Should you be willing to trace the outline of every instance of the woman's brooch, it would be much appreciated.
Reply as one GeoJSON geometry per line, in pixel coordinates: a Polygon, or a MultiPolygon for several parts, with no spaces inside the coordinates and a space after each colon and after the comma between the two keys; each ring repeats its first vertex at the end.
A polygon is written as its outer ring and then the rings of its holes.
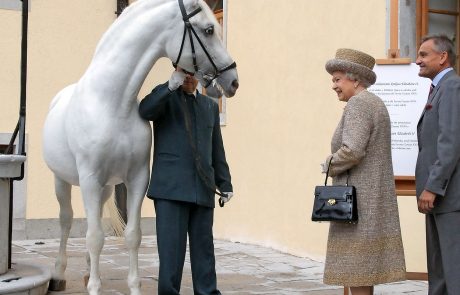
{"type": "Polygon", "coordinates": [[[432,104],[426,104],[425,109],[426,110],[430,110],[432,108],[432,104]]]}

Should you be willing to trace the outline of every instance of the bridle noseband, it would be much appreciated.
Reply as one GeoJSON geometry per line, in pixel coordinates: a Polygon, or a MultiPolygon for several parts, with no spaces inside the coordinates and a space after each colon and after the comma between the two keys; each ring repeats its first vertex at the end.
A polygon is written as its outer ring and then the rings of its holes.
{"type": "MultiPolygon", "coordinates": [[[[181,57],[187,32],[188,31],[191,47],[193,63],[195,73],[200,72],[197,63],[194,43],[193,40],[192,33],[196,38],[199,44],[205,53],[207,57],[211,63],[214,69],[214,73],[212,75],[204,74],[203,72],[203,78],[206,82],[206,85],[202,85],[206,88],[211,84],[214,79],[215,79],[224,72],[237,67],[235,62],[221,69],[218,69],[214,61],[204,45],[198,36],[196,32],[190,22],[190,18],[194,16],[199,13],[203,8],[199,7],[189,14],[186,13],[185,7],[182,0],[178,0],[179,6],[183,17],[184,25],[184,31],[180,49],[178,56],[176,60],[173,64],[174,67],[178,67],[177,66],[181,57]]],[[[189,74],[195,74],[185,71],[183,71],[189,74]]]]}

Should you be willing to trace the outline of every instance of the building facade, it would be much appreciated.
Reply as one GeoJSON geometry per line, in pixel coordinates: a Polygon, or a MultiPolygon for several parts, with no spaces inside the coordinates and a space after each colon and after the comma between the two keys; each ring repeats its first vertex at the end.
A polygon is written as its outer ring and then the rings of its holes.
{"type": "MultiPolygon", "coordinates": [[[[240,87],[236,96],[225,100],[223,133],[228,160],[233,178],[235,196],[224,209],[216,208],[215,227],[216,238],[259,244],[297,255],[324,259],[329,225],[310,222],[314,186],[324,182],[319,166],[330,150],[330,139],[344,107],[331,89],[331,78],[324,68],[325,61],[333,57],[337,48],[345,47],[359,49],[379,58],[387,58],[392,36],[391,27],[391,3],[398,3],[398,47],[401,57],[409,57],[414,61],[420,36],[426,33],[443,32],[453,37],[458,47],[458,0],[427,1],[347,0],[314,1],[300,0],[280,1],[274,0],[223,0],[215,9],[220,10],[227,48],[238,65],[240,87]]],[[[24,180],[15,184],[15,231],[18,237],[29,237],[40,230],[37,225],[46,224],[50,236],[58,225],[59,208],[54,192],[53,176],[42,158],[41,131],[51,100],[60,89],[77,81],[90,63],[97,42],[117,16],[117,1],[100,0],[86,1],[46,0],[31,0],[29,19],[29,57],[27,111],[27,172],[24,180]]],[[[0,0],[0,45],[1,83],[0,148],[8,143],[16,123],[19,106],[21,23],[18,0],[0,0]]],[[[418,213],[415,196],[398,196],[399,207],[408,271],[426,272],[424,242],[424,216],[418,213]]],[[[145,82],[138,98],[144,97],[157,84],[167,80],[172,70],[170,60],[160,60],[154,67],[145,82]]],[[[85,217],[79,189],[73,188],[73,205],[76,219],[85,217]]],[[[143,217],[149,220],[154,217],[153,203],[146,198],[142,211],[143,217]]],[[[144,225],[153,229],[153,222],[144,225]]]]}

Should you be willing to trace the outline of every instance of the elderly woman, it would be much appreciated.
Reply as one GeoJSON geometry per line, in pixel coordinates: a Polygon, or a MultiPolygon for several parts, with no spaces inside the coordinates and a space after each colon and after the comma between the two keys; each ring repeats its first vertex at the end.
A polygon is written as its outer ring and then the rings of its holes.
{"type": "Polygon", "coordinates": [[[349,184],[356,187],[357,195],[359,221],[354,224],[330,222],[324,277],[325,284],[349,286],[353,295],[366,294],[373,294],[373,286],[377,284],[405,280],[405,265],[394,182],[391,154],[391,125],[388,111],[380,98],[365,89],[376,82],[376,75],[372,70],[375,63],[374,58],[360,51],[349,49],[338,49],[335,58],[326,62],[326,69],[332,76],[332,88],[337,94],[339,101],[347,102],[341,118],[332,138],[331,147],[332,154],[328,156],[323,166],[323,173],[327,169],[327,165],[331,159],[329,174],[333,177],[333,184],[345,184],[349,174],[349,184]]]}

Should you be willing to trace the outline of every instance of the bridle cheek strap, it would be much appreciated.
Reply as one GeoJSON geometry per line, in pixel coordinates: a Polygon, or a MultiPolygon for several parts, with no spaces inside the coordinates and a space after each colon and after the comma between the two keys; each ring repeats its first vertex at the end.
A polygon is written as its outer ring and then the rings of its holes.
{"type": "MultiPolygon", "coordinates": [[[[187,14],[185,7],[183,3],[183,0],[178,0],[179,5],[183,19],[184,23],[184,31],[181,44],[179,53],[177,58],[175,62],[173,63],[174,67],[177,67],[177,63],[178,64],[181,57],[185,41],[186,34],[188,29],[190,36],[191,25],[189,19],[197,14],[202,11],[201,7],[200,7],[196,9],[192,12],[193,13],[187,14]]],[[[193,41],[191,35],[190,37],[190,41],[192,50],[193,60],[195,71],[197,70],[196,59],[196,55],[195,53],[193,41]]]]}

